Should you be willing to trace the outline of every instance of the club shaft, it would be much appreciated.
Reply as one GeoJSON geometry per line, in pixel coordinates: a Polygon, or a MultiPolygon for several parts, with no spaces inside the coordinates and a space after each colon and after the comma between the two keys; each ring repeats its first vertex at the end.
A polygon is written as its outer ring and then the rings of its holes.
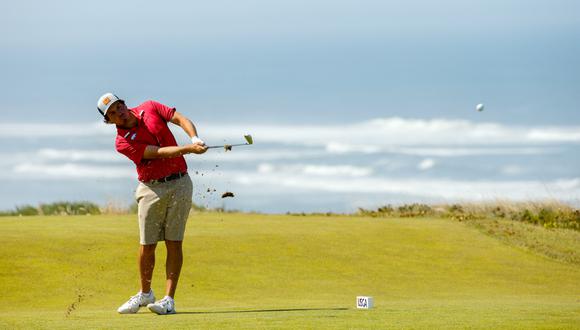
{"type": "MultiPolygon", "coordinates": [[[[213,148],[225,148],[225,145],[222,145],[218,146],[208,146],[208,149],[213,148]]],[[[235,146],[240,146],[249,145],[248,143],[245,143],[241,144],[237,144],[227,145],[232,147],[235,146]]]]}

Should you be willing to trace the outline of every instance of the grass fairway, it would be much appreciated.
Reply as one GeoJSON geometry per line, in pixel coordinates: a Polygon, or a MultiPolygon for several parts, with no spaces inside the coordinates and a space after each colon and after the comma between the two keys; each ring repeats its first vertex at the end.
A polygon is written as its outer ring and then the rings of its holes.
{"type": "MultiPolygon", "coordinates": [[[[552,328],[580,328],[580,268],[575,265],[552,260],[505,244],[465,224],[441,219],[418,218],[414,219],[259,215],[206,213],[193,215],[189,221],[184,244],[185,260],[176,298],[178,315],[158,316],[143,308],[137,315],[117,315],[116,308],[138,290],[137,256],[138,232],[136,216],[24,217],[0,218],[2,245],[0,249],[0,288],[3,306],[0,310],[0,328],[126,328],[152,329],[161,327],[174,329],[273,328],[303,329],[334,328],[552,328]],[[376,308],[370,310],[355,310],[356,295],[374,296],[376,308]]],[[[158,248],[153,287],[158,297],[163,296],[165,251],[162,242],[158,248]]]]}

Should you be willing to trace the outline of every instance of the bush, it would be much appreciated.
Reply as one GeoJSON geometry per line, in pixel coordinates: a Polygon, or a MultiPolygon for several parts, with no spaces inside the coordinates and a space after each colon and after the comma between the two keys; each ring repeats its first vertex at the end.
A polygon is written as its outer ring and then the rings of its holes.
{"type": "Polygon", "coordinates": [[[365,216],[376,217],[378,216],[378,212],[377,212],[373,210],[369,210],[362,208],[359,207],[357,213],[357,215],[361,216],[365,216]]]}
{"type": "Polygon", "coordinates": [[[454,214],[461,214],[465,213],[463,206],[462,206],[458,204],[451,204],[447,209],[448,212],[454,214]]]}
{"type": "Polygon", "coordinates": [[[386,215],[390,215],[394,213],[395,210],[394,209],[391,205],[384,205],[386,206],[379,207],[377,210],[378,213],[386,215]]]}
{"type": "Polygon", "coordinates": [[[492,215],[495,217],[501,218],[505,218],[507,214],[506,211],[500,206],[496,206],[492,211],[492,215]]]}
{"type": "Polygon", "coordinates": [[[567,229],[580,230],[580,210],[575,210],[567,208],[553,209],[554,208],[543,207],[537,212],[532,211],[534,210],[527,209],[517,212],[512,215],[512,220],[524,222],[542,226],[546,228],[563,228],[567,229]]]}
{"type": "Polygon", "coordinates": [[[423,204],[413,203],[415,204],[407,204],[400,206],[396,209],[392,206],[390,204],[380,207],[376,210],[368,210],[363,208],[359,208],[357,214],[361,216],[380,217],[398,216],[401,217],[418,217],[435,214],[430,206],[423,204]]]}
{"type": "Polygon", "coordinates": [[[375,212],[375,210],[369,210],[362,208],[358,208],[357,216],[358,215],[362,216],[379,217],[384,217],[393,215],[395,213],[395,209],[389,204],[378,208],[375,212]]]}
{"type": "Polygon", "coordinates": [[[524,210],[518,212],[512,215],[512,220],[520,221],[535,224],[539,223],[538,222],[538,220],[534,213],[528,209],[524,209],[524,210]]]}
{"type": "Polygon", "coordinates": [[[99,206],[90,202],[54,202],[56,203],[42,204],[38,207],[36,207],[29,205],[19,206],[14,209],[16,210],[0,211],[0,216],[25,216],[48,215],[96,215],[101,214],[99,206]]]}
{"type": "Polygon", "coordinates": [[[442,216],[450,218],[453,220],[460,221],[473,220],[485,218],[485,215],[477,213],[471,210],[467,211],[465,209],[462,205],[456,204],[448,206],[446,212],[442,216]]]}
{"type": "Polygon", "coordinates": [[[430,206],[423,204],[413,203],[415,204],[407,204],[403,205],[398,208],[399,215],[402,217],[413,217],[424,216],[432,214],[433,212],[430,206]]]}
{"type": "Polygon", "coordinates": [[[26,216],[34,216],[39,214],[39,209],[30,205],[23,205],[25,206],[17,207],[16,208],[15,215],[26,216]]]}
{"type": "MultiPolygon", "coordinates": [[[[128,206],[114,202],[110,202],[101,208],[97,204],[86,201],[76,202],[71,202],[63,201],[59,202],[41,204],[37,207],[26,205],[18,207],[14,210],[10,210],[0,211],[0,216],[20,216],[51,215],[94,215],[107,214],[111,215],[130,214],[138,214],[138,204],[134,202],[128,206]]],[[[192,203],[191,210],[195,212],[223,212],[227,213],[240,212],[235,210],[226,210],[222,207],[214,209],[209,209],[203,206],[192,203]]]]}
{"type": "Polygon", "coordinates": [[[45,204],[41,204],[40,208],[43,215],[97,215],[101,214],[100,208],[96,204],[89,202],[54,202],[56,203],[45,204]]]}
{"type": "Polygon", "coordinates": [[[23,205],[25,206],[20,206],[18,207],[14,210],[0,211],[0,216],[34,216],[39,214],[39,209],[30,205],[23,205]]]}

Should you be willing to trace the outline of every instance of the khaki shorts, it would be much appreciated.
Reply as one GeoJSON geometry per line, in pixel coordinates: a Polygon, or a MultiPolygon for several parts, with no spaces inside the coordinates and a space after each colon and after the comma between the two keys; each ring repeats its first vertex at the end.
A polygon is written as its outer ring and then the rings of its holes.
{"type": "Polygon", "coordinates": [[[186,175],[181,178],[166,182],[158,183],[146,183],[140,182],[137,188],[135,195],[138,206],[138,212],[140,235],[140,245],[146,245],[154,244],[160,241],[166,240],[177,241],[182,241],[184,236],[185,228],[192,202],[192,194],[193,190],[192,183],[190,176],[186,175]]]}

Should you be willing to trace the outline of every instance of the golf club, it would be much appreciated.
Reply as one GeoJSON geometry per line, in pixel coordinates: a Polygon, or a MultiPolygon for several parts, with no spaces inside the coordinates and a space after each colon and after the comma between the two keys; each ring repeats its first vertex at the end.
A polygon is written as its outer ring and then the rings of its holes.
{"type": "Polygon", "coordinates": [[[244,139],[246,140],[246,143],[235,144],[229,145],[228,144],[216,146],[208,146],[208,149],[215,148],[224,148],[226,151],[231,150],[232,146],[236,146],[253,145],[253,140],[252,136],[248,134],[249,135],[244,135],[244,139]]]}

